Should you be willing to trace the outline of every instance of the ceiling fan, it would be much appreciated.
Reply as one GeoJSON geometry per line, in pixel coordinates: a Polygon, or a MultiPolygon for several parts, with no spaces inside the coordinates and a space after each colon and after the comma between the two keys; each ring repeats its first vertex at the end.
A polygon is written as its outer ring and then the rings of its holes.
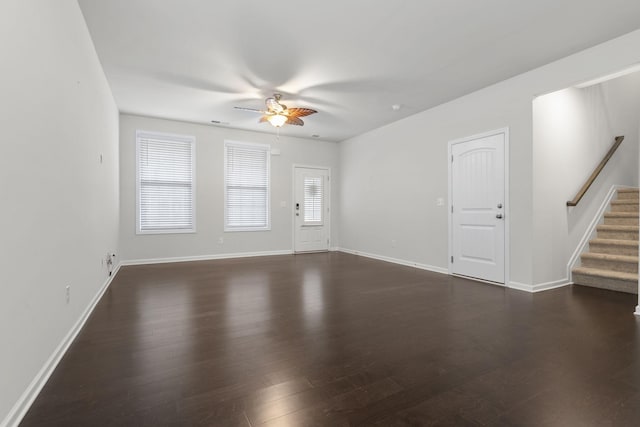
{"type": "Polygon", "coordinates": [[[268,122],[275,127],[279,128],[286,124],[301,126],[305,124],[300,118],[316,113],[318,111],[307,108],[289,108],[280,102],[282,95],[278,93],[276,93],[271,97],[265,99],[266,110],[262,110],[240,107],[234,107],[235,109],[263,114],[259,121],[260,123],[264,122],[268,122]]]}

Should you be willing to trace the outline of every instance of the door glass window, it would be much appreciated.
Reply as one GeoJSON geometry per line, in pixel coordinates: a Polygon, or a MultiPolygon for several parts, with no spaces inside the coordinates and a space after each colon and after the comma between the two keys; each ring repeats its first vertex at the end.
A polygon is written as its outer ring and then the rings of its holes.
{"type": "Polygon", "coordinates": [[[304,223],[321,224],[323,220],[322,212],[323,210],[323,181],[322,177],[316,177],[304,176],[304,223]]]}

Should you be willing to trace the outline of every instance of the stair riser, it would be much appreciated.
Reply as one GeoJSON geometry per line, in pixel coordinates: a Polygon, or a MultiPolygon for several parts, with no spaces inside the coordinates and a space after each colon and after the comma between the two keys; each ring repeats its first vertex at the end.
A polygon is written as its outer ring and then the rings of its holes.
{"type": "Polygon", "coordinates": [[[581,261],[581,265],[584,267],[601,269],[605,270],[622,272],[633,273],[638,273],[638,262],[624,262],[612,260],[608,260],[588,258],[583,258],[581,261]]]}
{"type": "Polygon", "coordinates": [[[638,256],[638,246],[626,246],[608,245],[602,244],[590,243],[590,251],[594,253],[598,253],[613,254],[621,255],[638,256]]]}
{"type": "Polygon", "coordinates": [[[623,225],[636,226],[640,225],[639,217],[629,218],[628,218],[605,217],[604,222],[605,225],[623,225]]]}
{"type": "Polygon", "coordinates": [[[604,278],[583,274],[574,273],[573,278],[573,282],[578,285],[594,287],[599,288],[634,294],[638,294],[638,282],[618,279],[604,278]]]}
{"type": "Polygon", "coordinates": [[[639,210],[639,205],[637,204],[611,204],[611,211],[614,212],[638,212],[639,210]]]}
{"type": "Polygon", "coordinates": [[[621,192],[619,191],[617,195],[617,200],[638,200],[639,198],[639,193],[638,191],[628,192],[621,192]]]}
{"type": "Polygon", "coordinates": [[[608,239],[625,240],[638,240],[639,233],[635,231],[628,231],[606,230],[600,230],[597,232],[598,238],[608,239]]]}

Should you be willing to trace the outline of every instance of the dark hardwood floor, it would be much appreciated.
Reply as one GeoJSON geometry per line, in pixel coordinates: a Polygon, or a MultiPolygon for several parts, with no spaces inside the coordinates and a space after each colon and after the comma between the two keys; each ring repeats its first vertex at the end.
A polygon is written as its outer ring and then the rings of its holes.
{"type": "Polygon", "coordinates": [[[535,295],[340,253],[329,253],[127,267],[123,268],[20,425],[25,426],[344,426],[498,425],[505,426],[640,426],[640,322],[633,314],[637,296],[572,286],[535,295]]]}

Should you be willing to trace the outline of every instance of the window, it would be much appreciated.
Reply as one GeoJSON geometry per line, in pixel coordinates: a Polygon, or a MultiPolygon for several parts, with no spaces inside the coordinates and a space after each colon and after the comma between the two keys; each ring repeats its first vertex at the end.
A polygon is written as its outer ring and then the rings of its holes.
{"type": "Polygon", "coordinates": [[[304,223],[309,223],[321,225],[322,223],[323,184],[323,176],[305,176],[303,181],[304,191],[304,223]]]}
{"type": "Polygon", "coordinates": [[[270,226],[269,204],[270,146],[261,144],[253,144],[225,141],[225,231],[246,231],[269,230],[270,226]]]}
{"type": "Polygon", "coordinates": [[[140,131],[136,133],[137,181],[137,234],[176,233],[195,232],[194,158],[195,154],[195,138],[190,136],[172,135],[140,131]]]}

